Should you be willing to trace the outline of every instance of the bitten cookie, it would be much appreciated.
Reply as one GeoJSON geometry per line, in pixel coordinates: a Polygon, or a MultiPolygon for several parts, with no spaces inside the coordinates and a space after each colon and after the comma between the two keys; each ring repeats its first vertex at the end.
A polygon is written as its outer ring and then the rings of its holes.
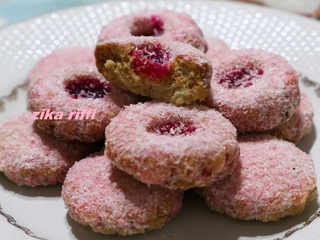
{"type": "Polygon", "coordinates": [[[173,103],[178,105],[187,104],[197,101],[203,101],[208,94],[210,86],[211,72],[211,62],[205,57],[204,53],[185,43],[173,41],[165,41],[160,38],[154,37],[127,37],[107,40],[102,42],[98,42],[95,52],[96,62],[99,72],[103,74],[106,79],[118,86],[131,92],[163,101],[173,103]]]}

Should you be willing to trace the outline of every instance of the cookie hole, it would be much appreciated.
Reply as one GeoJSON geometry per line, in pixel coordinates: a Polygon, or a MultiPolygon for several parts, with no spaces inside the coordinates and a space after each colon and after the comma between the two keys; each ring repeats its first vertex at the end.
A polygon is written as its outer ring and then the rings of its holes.
{"type": "Polygon", "coordinates": [[[253,63],[248,62],[250,63],[244,64],[236,64],[236,65],[229,68],[225,68],[217,73],[216,78],[217,76],[217,82],[225,88],[228,89],[237,89],[246,88],[251,86],[256,83],[260,79],[264,72],[262,68],[253,63]]]}
{"type": "Polygon", "coordinates": [[[164,30],[163,25],[164,25],[163,21],[159,16],[155,15],[152,15],[148,18],[136,18],[132,25],[131,30],[131,34],[134,36],[159,36],[163,34],[164,30]]]}
{"type": "Polygon", "coordinates": [[[76,76],[72,79],[69,79],[65,80],[64,85],[65,83],[65,90],[69,95],[72,98],[76,99],[81,98],[94,99],[98,98],[102,98],[106,95],[111,91],[111,88],[107,82],[94,77],[95,76],[76,76]]]}
{"type": "Polygon", "coordinates": [[[195,132],[197,128],[195,126],[192,122],[179,120],[163,120],[165,121],[160,121],[154,122],[149,126],[148,131],[149,132],[160,135],[177,136],[183,136],[190,135],[194,132],[195,132]]]}

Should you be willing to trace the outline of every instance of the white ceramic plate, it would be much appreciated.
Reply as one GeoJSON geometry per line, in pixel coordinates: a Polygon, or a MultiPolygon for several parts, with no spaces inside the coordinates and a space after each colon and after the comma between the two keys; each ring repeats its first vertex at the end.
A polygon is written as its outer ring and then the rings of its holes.
{"type": "MultiPolygon", "coordinates": [[[[0,30],[0,63],[1,83],[0,122],[26,110],[25,90],[19,88],[15,92],[11,91],[24,82],[26,75],[39,58],[60,47],[67,46],[94,46],[100,27],[111,19],[118,16],[146,8],[154,9],[165,8],[189,13],[197,22],[207,36],[217,36],[224,40],[233,48],[262,48],[282,55],[298,70],[307,75],[313,82],[301,83],[301,88],[311,96],[315,107],[314,126],[312,134],[303,140],[299,146],[314,158],[318,176],[320,176],[320,141],[318,137],[320,126],[320,99],[316,91],[319,87],[320,71],[320,26],[318,22],[295,15],[257,6],[229,2],[205,1],[179,1],[173,2],[153,1],[127,2],[112,2],[70,9],[54,13],[0,30]]],[[[320,226],[320,219],[315,215],[319,210],[320,198],[310,204],[300,216],[287,218],[275,223],[250,222],[234,220],[226,216],[209,211],[200,198],[196,197],[191,193],[186,194],[184,206],[182,212],[163,229],[132,237],[106,236],[94,233],[87,227],[83,227],[72,220],[68,215],[60,195],[61,186],[33,188],[18,187],[7,179],[4,175],[0,173],[0,240],[34,239],[33,234],[41,239],[59,240],[78,239],[83,240],[112,239],[151,239],[189,240],[198,239],[205,240],[214,239],[225,240],[248,239],[284,239],[287,233],[287,239],[297,239],[312,240],[317,239],[320,226]],[[19,225],[21,229],[13,225],[19,225]]]]}

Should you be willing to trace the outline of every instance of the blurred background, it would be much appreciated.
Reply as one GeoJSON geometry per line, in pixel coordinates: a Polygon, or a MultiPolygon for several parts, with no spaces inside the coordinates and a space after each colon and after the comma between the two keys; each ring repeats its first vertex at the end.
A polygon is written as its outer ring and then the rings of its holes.
{"type": "MultiPolygon", "coordinates": [[[[50,12],[56,11],[64,8],[77,6],[96,3],[106,2],[109,0],[0,0],[0,27],[12,24],[37,16],[50,12]]],[[[264,5],[270,7],[278,8],[283,10],[297,13],[320,20],[320,0],[236,0],[239,1],[255,4],[264,5]]],[[[224,0],[227,1],[233,1],[231,0],[224,0]]]]}

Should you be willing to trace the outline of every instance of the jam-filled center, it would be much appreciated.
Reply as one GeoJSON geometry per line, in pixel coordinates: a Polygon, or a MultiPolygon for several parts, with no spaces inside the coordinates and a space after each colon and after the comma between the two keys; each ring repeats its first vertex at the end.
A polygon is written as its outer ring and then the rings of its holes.
{"type": "Polygon", "coordinates": [[[149,129],[149,133],[150,132],[161,135],[178,136],[184,135],[183,136],[192,134],[196,129],[196,127],[191,123],[179,121],[166,121],[161,123],[155,124],[149,129]]]}
{"type": "Polygon", "coordinates": [[[152,15],[148,18],[139,18],[135,19],[131,28],[131,34],[134,36],[159,36],[163,34],[164,30],[164,23],[162,19],[158,16],[156,15],[152,15]]]}
{"type": "Polygon", "coordinates": [[[236,65],[232,67],[227,69],[228,70],[225,69],[217,74],[217,82],[227,89],[247,88],[251,86],[260,79],[264,72],[263,69],[259,67],[252,63],[248,63],[247,65],[236,65]]]}
{"type": "Polygon", "coordinates": [[[160,79],[167,76],[170,70],[168,63],[170,56],[169,52],[165,49],[164,49],[160,43],[154,44],[146,44],[138,46],[132,51],[133,63],[133,68],[136,74],[140,75],[144,75],[149,77],[155,80],[160,79]]]}
{"type": "Polygon", "coordinates": [[[98,79],[92,76],[79,76],[74,79],[65,81],[65,90],[69,95],[72,98],[76,99],[81,98],[94,99],[98,98],[102,98],[106,95],[111,91],[111,88],[107,82],[98,79]]]}

